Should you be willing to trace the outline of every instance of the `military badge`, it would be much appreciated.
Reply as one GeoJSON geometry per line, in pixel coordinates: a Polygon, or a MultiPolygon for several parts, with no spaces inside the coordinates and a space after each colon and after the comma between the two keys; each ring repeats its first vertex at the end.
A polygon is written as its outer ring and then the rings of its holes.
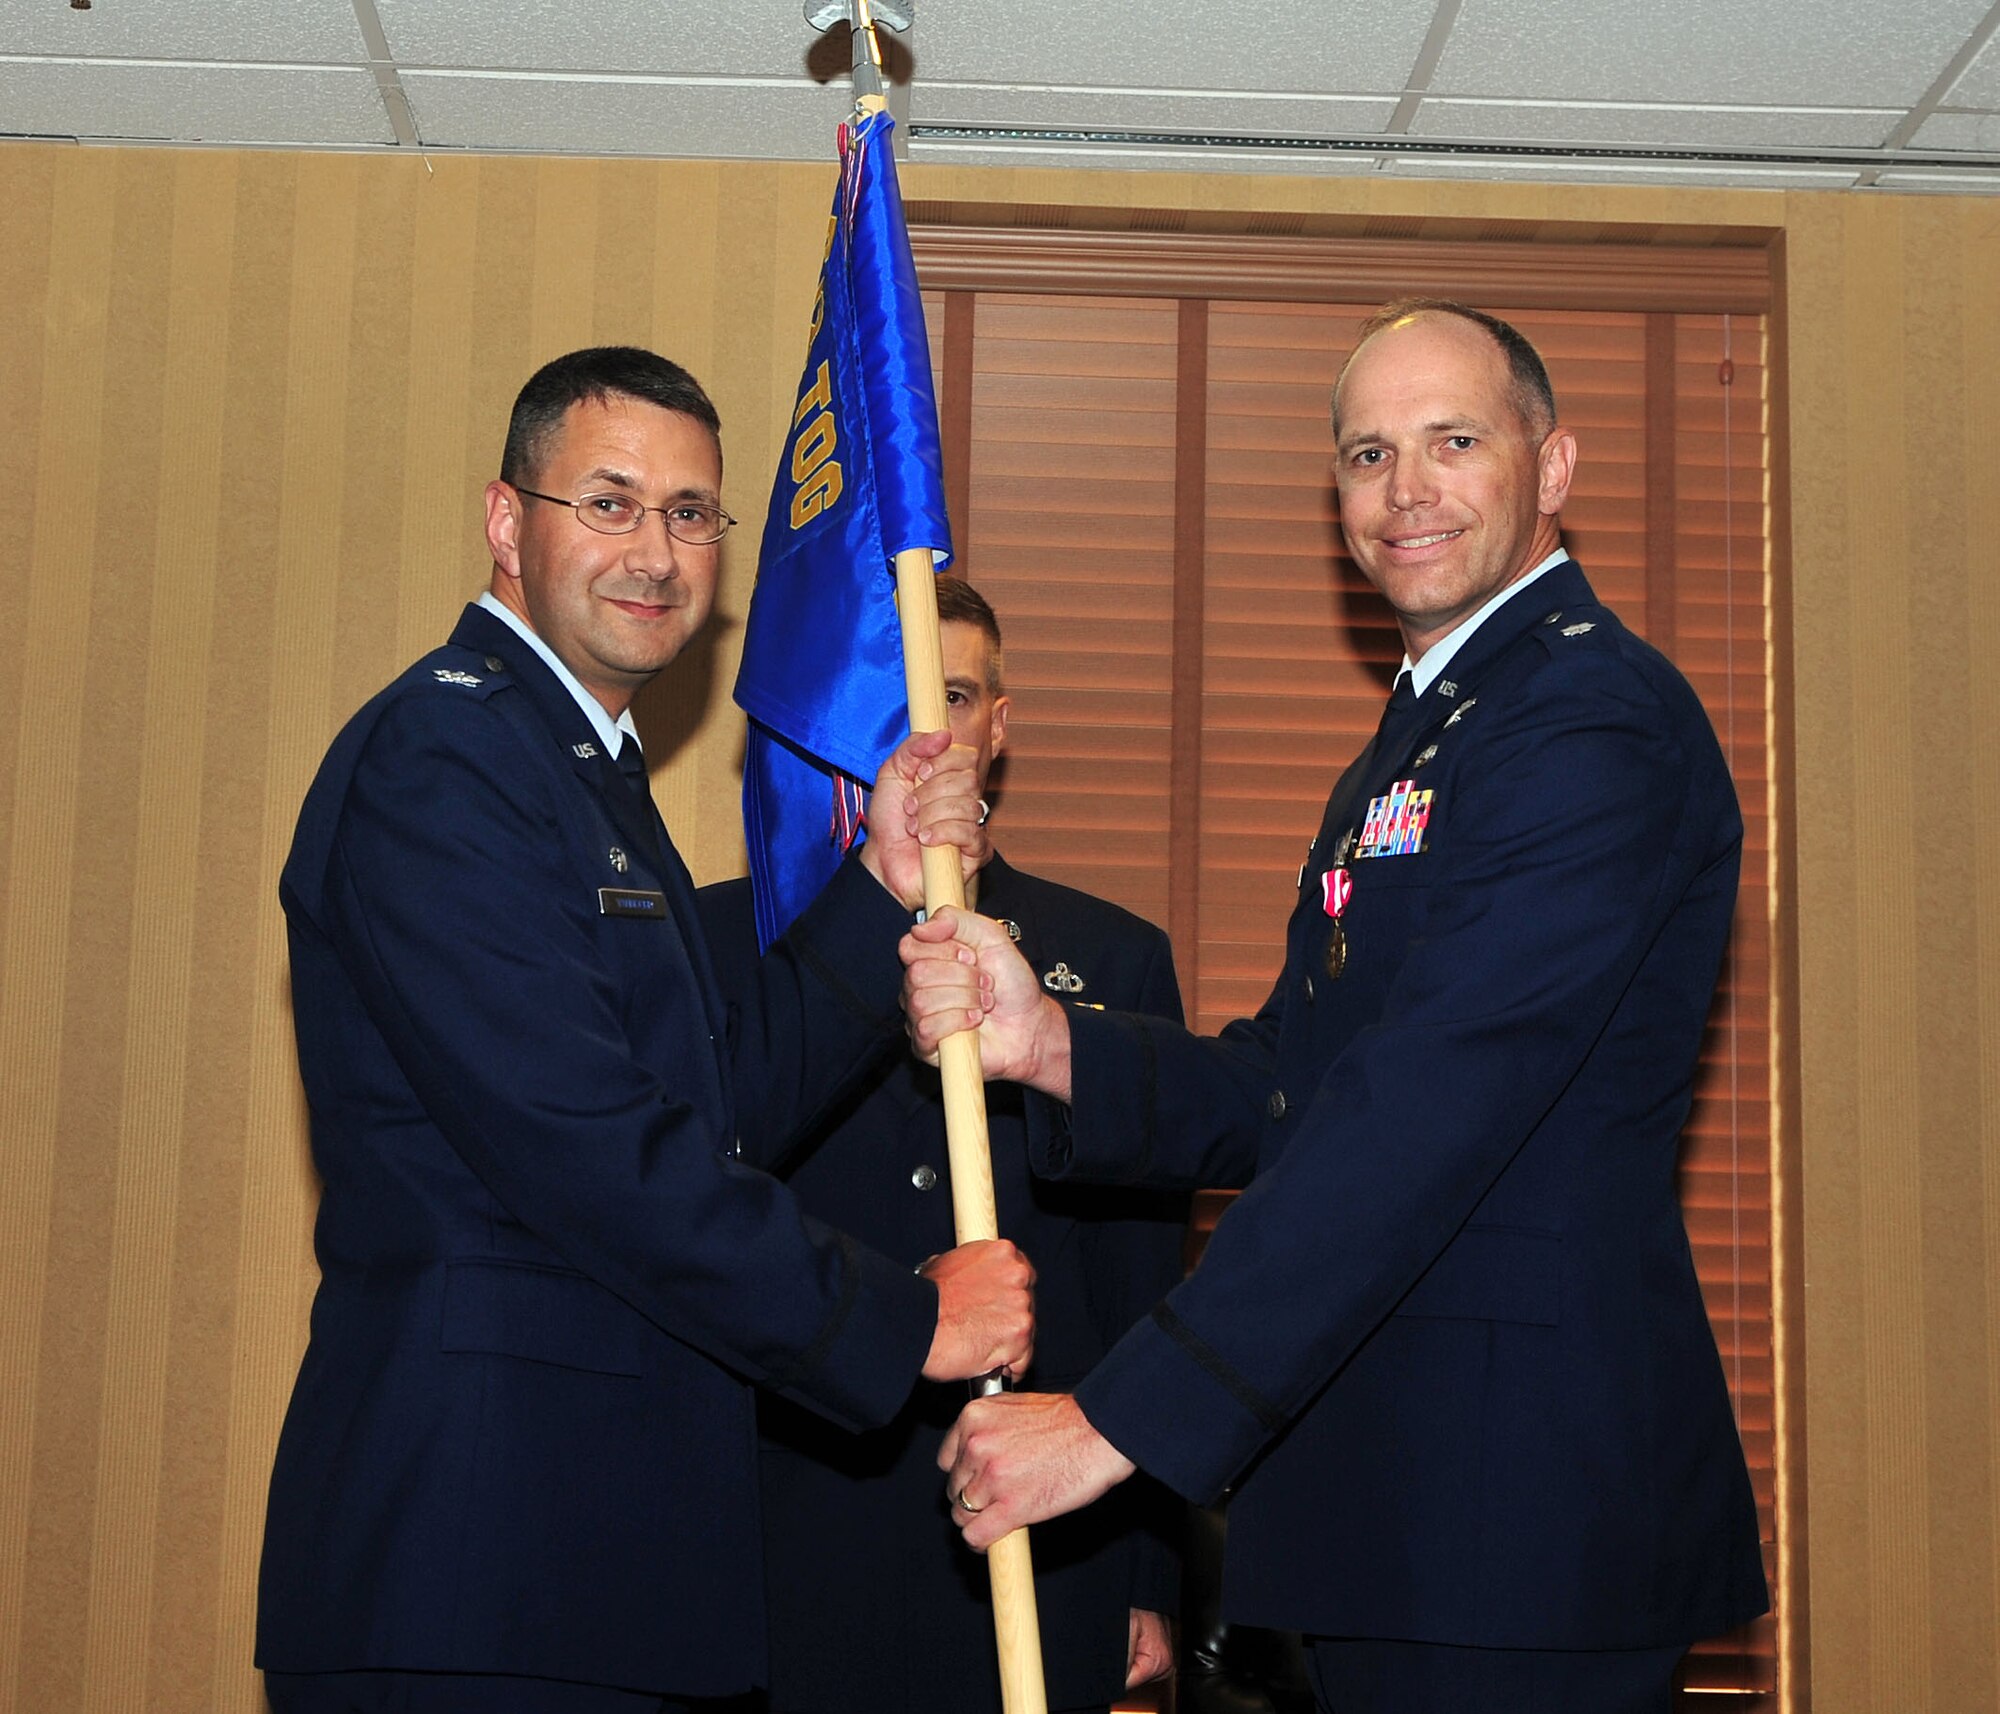
{"type": "Polygon", "coordinates": [[[1342,866],[1327,871],[1322,877],[1323,910],[1333,920],[1325,955],[1325,968],[1329,978],[1338,979],[1343,973],[1347,956],[1347,939],[1341,918],[1353,894],[1354,883],[1351,871],[1342,866]]]}
{"type": "Polygon", "coordinates": [[[1426,834],[1434,792],[1415,790],[1413,779],[1396,782],[1386,793],[1371,800],[1354,855],[1356,860],[1419,854],[1426,848],[1426,834]]]}

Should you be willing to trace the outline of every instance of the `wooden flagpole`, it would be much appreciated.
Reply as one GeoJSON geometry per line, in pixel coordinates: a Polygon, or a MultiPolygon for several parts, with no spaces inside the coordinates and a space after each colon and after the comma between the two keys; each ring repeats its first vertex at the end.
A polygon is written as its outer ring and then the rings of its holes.
{"type": "MultiPolygon", "coordinates": [[[[962,1243],[999,1237],[984,1091],[976,1031],[946,1037],[939,1049],[956,1241],[962,1243]]],[[[1017,1529],[993,1544],[987,1553],[1004,1714],[1046,1714],[1047,1704],[1030,1546],[1026,1529],[1017,1529]]],[[[949,728],[932,550],[926,547],[898,551],[895,564],[910,724],[914,732],[949,728]]],[[[857,115],[886,110],[874,13],[895,28],[908,29],[913,9],[909,0],[806,0],[806,20],[821,32],[847,20],[853,31],[852,70],[857,115]]],[[[926,912],[965,907],[965,890],[957,847],[924,847],[922,857],[926,912]]],[[[974,1385],[982,1392],[1000,1391],[1002,1380],[996,1375],[974,1385]]]]}
{"type": "MultiPolygon", "coordinates": [[[[940,1061],[956,1239],[959,1243],[999,1237],[982,1073],[976,1031],[961,1031],[940,1043],[940,1061]]],[[[1022,1527],[994,1542],[987,1552],[1004,1714],[1046,1714],[1046,1695],[1028,1531],[1022,1527]]],[[[933,556],[928,548],[916,548],[896,555],[896,577],[911,727],[915,732],[948,728],[933,556]]],[[[966,907],[958,848],[947,845],[922,848],[926,911],[966,907]]],[[[998,1390],[997,1377],[986,1390],[998,1390]]]]}

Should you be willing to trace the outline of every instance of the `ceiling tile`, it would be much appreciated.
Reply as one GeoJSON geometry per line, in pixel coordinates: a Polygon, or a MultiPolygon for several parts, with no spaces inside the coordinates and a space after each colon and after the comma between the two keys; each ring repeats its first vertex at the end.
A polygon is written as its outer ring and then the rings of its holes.
{"type": "Polygon", "coordinates": [[[557,154],[632,154],[673,157],[835,160],[835,129],[852,104],[845,92],[782,84],[419,72],[405,72],[401,78],[423,143],[437,147],[520,150],[557,154]]]}
{"type": "Polygon", "coordinates": [[[1626,144],[1697,148],[1822,147],[1868,148],[1881,146],[1904,110],[1789,108],[1672,107],[1545,102],[1520,103],[1430,99],[1423,102],[1409,128],[1412,135],[1489,140],[1626,144]]]}
{"type": "Polygon", "coordinates": [[[1922,124],[1910,142],[1910,147],[1922,150],[1955,150],[2000,153],[2000,113],[1984,113],[1936,112],[1922,124]]]}
{"type": "Polygon", "coordinates": [[[1945,94],[1944,101],[1951,106],[1967,108],[2000,108],[2000,34],[1995,35],[1945,94]]]}
{"type": "Polygon", "coordinates": [[[1169,5],[1160,0],[1094,0],[1089,4],[1021,0],[1005,7],[938,3],[919,10],[914,33],[917,76],[967,82],[1158,87],[1162,92],[1246,89],[1298,94],[1401,92],[1435,13],[1439,0],[1380,0],[1367,6],[1311,0],[1239,0],[1227,7],[1169,5]]]}
{"type": "Polygon", "coordinates": [[[1679,103],[1795,104],[1803,93],[1832,107],[1908,107],[1923,96],[1989,9],[1992,0],[1922,0],[1922,4],[1898,4],[1891,0],[1814,0],[1810,4],[1747,5],[1741,0],[1673,0],[1672,4],[1636,6],[1631,0],[1466,0],[1430,85],[1439,94],[1679,103]]]}
{"type": "Polygon", "coordinates": [[[1091,89],[943,84],[921,81],[911,91],[911,120],[918,124],[979,124],[1103,130],[1154,130],[1217,135],[1347,136],[1380,132],[1395,112],[1391,99],[1261,97],[1233,91],[1204,95],[1125,89],[1091,89]]]}
{"type": "Polygon", "coordinates": [[[0,62],[0,112],[10,133],[146,141],[344,145],[394,143],[394,135],[373,77],[366,69],[185,66],[107,62],[89,65],[43,62],[0,62]]]}
{"type": "Polygon", "coordinates": [[[107,0],[88,11],[75,11],[61,0],[0,0],[0,40],[7,54],[190,60],[366,64],[366,51],[351,0],[201,0],[201,4],[141,4],[134,0],[107,0]]]}
{"type": "MultiPolygon", "coordinates": [[[[594,0],[588,5],[552,5],[543,0],[374,0],[384,33],[400,65],[455,69],[532,69],[696,76],[782,77],[810,83],[806,59],[820,41],[798,3],[663,7],[659,0],[594,0]]],[[[836,52],[831,68],[845,85],[846,56],[836,52]]]]}
{"type": "MultiPolygon", "coordinates": [[[[1341,177],[1373,173],[1565,182],[1843,185],[1846,169],[1472,155],[1378,154],[1430,33],[1443,19],[1441,59],[1413,107],[1410,139],[1609,149],[1825,150],[1878,148],[1995,14],[1996,0],[1653,0],[1243,0],[1223,14],[1144,0],[1015,0],[1000,10],[926,0],[913,36],[888,38],[893,77],[909,76],[914,124],[1360,141],[1366,150],[911,139],[912,155],[931,160],[1341,177]]],[[[374,148],[394,142],[367,60],[356,9],[378,15],[428,145],[488,150],[824,160],[849,101],[844,32],[816,35],[797,1],[701,8],[683,0],[288,0],[101,0],[82,13],[58,0],[0,0],[0,126],[7,132],[102,139],[374,148]]],[[[2000,153],[2000,37],[1991,39],[1910,144],[1941,155],[2000,153]]],[[[1988,181],[1917,167],[1861,173],[1884,188],[1988,190],[1988,181]]]]}

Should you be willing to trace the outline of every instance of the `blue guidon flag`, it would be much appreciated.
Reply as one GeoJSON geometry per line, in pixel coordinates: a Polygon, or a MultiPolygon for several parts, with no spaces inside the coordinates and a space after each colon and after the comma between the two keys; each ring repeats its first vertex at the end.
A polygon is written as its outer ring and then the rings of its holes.
{"type": "Polygon", "coordinates": [[[841,166],[802,380],[774,482],[734,698],[750,718],[743,787],[743,810],[760,943],[767,948],[818,893],[862,831],[863,790],[909,727],[893,564],[898,551],[929,547],[941,568],[951,554],[928,342],[890,144],[891,118],[878,111],[841,130],[841,166]]]}

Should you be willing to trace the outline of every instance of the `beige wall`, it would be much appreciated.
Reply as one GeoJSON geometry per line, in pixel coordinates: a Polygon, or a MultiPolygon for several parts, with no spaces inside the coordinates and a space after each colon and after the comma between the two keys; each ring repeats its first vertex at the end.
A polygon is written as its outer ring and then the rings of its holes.
{"type": "MultiPolygon", "coordinates": [[[[275,878],[309,772],[342,717],[445,627],[482,578],[475,509],[514,387],[536,361],[583,342],[656,344],[705,378],[727,421],[731,504],[749,526],[731,541],[714,643],[641,703],[663,807],[703,878],[735,871],[738,729],[726,703],[770,463],[791,397],[831,183],[826,167],[376,157],[0,148],[0,1302],[0,1711],[252,1709],[251,1602],[264,1480],[312,1289],[310,1181],[291,1051],[275,878]]],[[[1791,1429],[1807,1448],[1812,1689],[1821,1712],[1988,1708],[2000,1700],[2000,1452],[2000,771],[1989,755],[2000,723],[2000,485],[1985,404],[2000,393],[2000,202],[928,169],[906,173],[908,196],[989,204],[1159,208],[1466,221],[1515,237],[1656,227],[1696,242],[1729,225],[1782,229],[1781,400],[1791,425],[1780,485],[1781,684],[1795,1004],[1786,1019],[1794,1206],[1803,1220],[1805,1377],[1791,1429]]]]}

